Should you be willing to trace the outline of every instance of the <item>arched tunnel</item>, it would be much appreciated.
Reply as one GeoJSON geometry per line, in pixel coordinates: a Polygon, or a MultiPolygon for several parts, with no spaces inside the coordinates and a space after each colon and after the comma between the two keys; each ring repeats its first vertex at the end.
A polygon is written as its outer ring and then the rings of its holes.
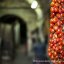
{"type": "MultiPolygon", "coordinates": [[[[19,39],[21,44],[22,44],[26,43],[27,35],[27,29],[26,22],[24,20],[17,16],[13,15],[5,15],[0,18],[0,23],[12,25],[12,30],[13,32],[12,32],[14,38],[14,35],[15,36],[14,32],[15,33],[14,28],[16,23],[19,23],[20,27],[20,32],[19,30],[20,34],[19,35],[20,39],[19,39]]],[[[13,37],[13,39],[15,43],[15,41],[13,37]]],[[[18,43],[19,43],[19,42],[18,41],[18,43]]]]}
{"type": "MultiPolygon", "coordinates": [[[[5,44],[4,44],[4,46],[3,46],[3,43],[1,47],[2,49],[1,52],[2,52],[3,49],[3,47],[6,48],[7,47],[8,51],[10,51],[10,48],[14,50],[12,51],[12,58],[15,57],[16,54],[15,53],[16,53],[16,51],[17,51],[18,47],[22,47],[22,46],[25,46],[27,44],[27,25],[26,25],[26,22],[23,19],[15,15],[10,15],[8,14],[8,15],[4,15],[4,16],[0,17],[0,28],[1,30],[0,30],[0,37],[5,44]],[[9,42],[7,43],[7,42],[9,42]],[[10,45],[12,45],[10,46],[10,45]],[[9,43],[9,44],[8,43],[9,43]],[[9,48],[8,47],[9,47],[9,48]]],[[[17,56],[22,59],[22,57],[23,56],[21,52],[21,48],[19,49],[20,50],[19,52],[17,52],[17,56]]],[[[17,61],[19,61],[19,59],[18,58],[16,58],[17,61]]],[[[22,62],[21,62],[21,59],[20,62],[22,63],[24,59],[23,59],[22,62]]],[[[25,58],[25,56],[23,58],[25,58]]],[[[26,49],[27,50],[27,49],[26,49]]],[[[17,63],[17,62],[16,63],[17,63]]]]}

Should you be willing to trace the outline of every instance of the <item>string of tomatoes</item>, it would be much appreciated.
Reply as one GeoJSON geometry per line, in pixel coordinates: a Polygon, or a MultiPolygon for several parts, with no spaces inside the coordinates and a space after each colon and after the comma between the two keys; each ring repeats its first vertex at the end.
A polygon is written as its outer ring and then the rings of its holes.
{"type": "Polygon", "coordinates": [[[50,13],[51,11],[50,16],[50,28],[49,41],[48,54],[53,63],[54,64],[64,64],[64,40],[63,42],[64,36],[64,25],[63,27],[64,21],[64,0],[52,0],[51,5],[50,3],[51,8],[50,6],[50,13]]]}

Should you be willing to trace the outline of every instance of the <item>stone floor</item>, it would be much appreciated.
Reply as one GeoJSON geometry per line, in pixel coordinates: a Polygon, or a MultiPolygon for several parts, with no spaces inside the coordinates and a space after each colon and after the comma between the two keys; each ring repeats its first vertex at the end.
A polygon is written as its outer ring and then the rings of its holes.
{"type": "Polygon", "coordinates": [[[10,62],[6,61],[8,62],[4,61],[3,62],[2,64],[32,64],[32,59],[28,57],[28,56],[23,53],[22,52],[22,48],[20,47],[17,51],[16,57],[14,62],[13,62],[8,61],[10,62]]]}
{"type": "Polygon", "coordinates": [[[26,55],[23,53],[22,54],[21,47],[18,51],[14,64],[32,64],[32,59],[31,59],[26,55]]]}

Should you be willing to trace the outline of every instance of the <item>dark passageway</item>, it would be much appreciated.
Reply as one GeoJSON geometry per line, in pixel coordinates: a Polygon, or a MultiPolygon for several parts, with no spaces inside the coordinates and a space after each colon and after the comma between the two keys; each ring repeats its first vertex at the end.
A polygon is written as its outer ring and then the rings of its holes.
{"type": "MultiPolygon", "coordinates": [[[[9,34],[12,34],[12,40],[11,38],[10,41],[9,42],[13,44],[10,46],[12,46],[14,51],[17,51],[15,52],[17,53],[13,53],[13,56],[16,54],[14,64],[26,64],[27,63],[32,64],[30,63],[31,61],[29,63],[28,58],[28,57],[24,55],[21,51],[22,49],[22,45],[26,45],[27,41],[27,29],[26,22],[20,18],[14,15],[6,15],[0,18],[0,25],[3,24],[4,24],[4,31],[8,28],[5,29],[6,26],[8,26],[6,25],[11,26],[11,33],[9,34]],[[19,39],[16,44],[16,40],[15,42],[16,39],[14,38],[18,36],[14,36],[18,33],[15,34],[15,32],[14,28],[16,24],[20,25],[20,26],[19,30],[20,28],[19,35],[19,39]],[[10,42],[11,40],[13,41],[11,42],[10,42]],[[16,48],[17,45],[18,48],[16,48]],[[25,61],[27,62],[24,62],[25,61]]],[[[15,29],[18,31],[18,28],[15,29]]],[[[3,37],[5,36],[3,35],[2,35],[3,37]]],[[[7,35],[9,36],[8,33],[7,35]]],[[[4,34],[4,32],[2,33],[4,34]]],[[[8,29],[8,31],[9,31],[9,30],[8,29]]],[[[7,31],[6,30],[6,32],[7,32],[7,31]]],[[[0,37],[1,37],[1,36],[0,35],[0,37]]]]}
{"type": "MultiPolygon", "coordinates": [[[[13,15],[5,15],[1,17],[0,22],[3,23],[8,24],[12,24],[13,28],[14,28],[16,20],[18,23],[19,21],[20,27],[20,42],[21,44],[25,43],[25,42],[27,38],[27,29],[26,22],[22,19],[20,17],[13,15]]],[[[14,32],[14,31],[13,30],[13,32],[14,32]]]]}

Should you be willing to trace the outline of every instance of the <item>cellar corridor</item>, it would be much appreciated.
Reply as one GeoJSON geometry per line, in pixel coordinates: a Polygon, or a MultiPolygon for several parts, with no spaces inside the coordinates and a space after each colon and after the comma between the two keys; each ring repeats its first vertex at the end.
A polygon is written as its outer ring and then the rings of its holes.
{"type": "MultiPolygon", "coordinates": [[[[2,56],[3,58],[2,62],[3,62],[2,64],[28,64],[28,63],[31,64],[31,61],[30,62],[28,56],[25,53],[27,53],[27,50],[25,46],[26,46],[26,44],[27,42],[26,42],[26,39],[27,39],[27,27],[25,21],[22,20],[22,19],[19,18],[20,17],[14,16],[14,15],[6,15],[0,18],[0,28],[1,30],[0,30],[0,37],[4,41],[5,44],[4,44],[4,47],[7,44],[8,46],[7,47],[9,46],[9,48],[10,48],[9,50],[6,49],[4,50],[5,51],[2,56]],[[9,62],[6,60],[8,58],[9,59],[10,58],[9,56],[8,53],[5,53],[5,52],[9,52],[9,51],[12,52],[12,56],[14,56],[14,61],[13,62],[12,61],[10,61],[9,62]],[[10,44],[10,46],[7,44],[7,42],[10,44]],[[10,50],[10,49],[12,49],[10,50]],[[26,61],[24,62],[24,61],[26,61]],[[12,44],[11,44],[12,43],[12,44]],[[13,51],[14,51],[14,52],[13,51]],[[11,63],[12,62],[12,63],[11,63]]],[[[3,49],[2,49],[3,50],[3,49]]],[[[1,51],[2,52],[2,51],[1,51]]],[[[31,59],[32,60],[32,59],[31,59]]]]}

